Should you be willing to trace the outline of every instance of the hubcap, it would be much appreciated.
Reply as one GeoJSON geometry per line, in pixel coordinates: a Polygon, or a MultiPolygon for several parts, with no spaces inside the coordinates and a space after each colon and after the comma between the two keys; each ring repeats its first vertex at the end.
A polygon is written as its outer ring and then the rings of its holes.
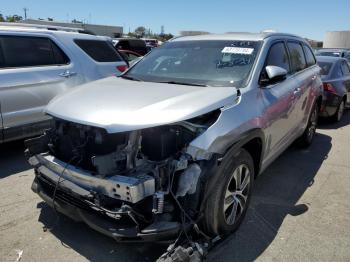
{"type": "Polygon", "coordinates": [[[318,116],[317,115],[318,113],[316,108],[315,108],[310,118],[310,122],[308,130],[308,138],[311,139],[314,135],[316,131],[317,124],[317,120],[318,116]]]}
{"type": "Polygon", "coordinates": [[[228,184],[225,194],[224,204],[224,208],[223,208],[225,220],[227,224],[232,225],[237,221],[242,214],[246,205],[250,186],[250,171],[247,165],[243,164],[235,169],[228,184]]]}
{"type": "Polygon", "coordinates": [[[339,106],[338,111],[337,120],[340,121],[343,115],[344,111],[344,102],[342,101],[339,106]]]}

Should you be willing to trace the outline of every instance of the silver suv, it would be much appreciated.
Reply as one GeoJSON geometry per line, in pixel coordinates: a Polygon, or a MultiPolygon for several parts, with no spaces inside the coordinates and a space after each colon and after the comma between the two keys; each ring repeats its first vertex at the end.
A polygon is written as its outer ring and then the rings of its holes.
{"type": "Polygon", "coordinates": [[[28,25],[14,25],[10,26],[6,23],[0,23],[0,143],[42,133],[50,124],[50,117],[43,114],[43,109],[51,99],[57,95],[78,85],[112,75],[119,74],[126,69],[126,64],[113,47],[110,38],[90,35],[74,32],[68,32],[55,28],[48,29],[28,27],[28,25]]]}
{"type": "Polygon", "coordinates": [[[319,68],[309,44],[303,39],[293,35],[270,33],[256,34],[239,34],[209,35],[177,38],[155,49],[121,76],[106,78],[83,86],[56,98],[47,106],[46,113],[55,119],[55,126],[43,136],[26,142],[27,149],[26,154],[36,174],[32,189],[54,208],[78,221],[83,221],[93,228],[120,241],[153,241],[186,236],[183,232],[193,230],[207,236],[225,235],[234,231],[240,224],[247,210],[255,178],[295,140],[302,146],[310,146],[315,133],[319,109],[322,102],[322,85],[319,75],[319,68]]]}

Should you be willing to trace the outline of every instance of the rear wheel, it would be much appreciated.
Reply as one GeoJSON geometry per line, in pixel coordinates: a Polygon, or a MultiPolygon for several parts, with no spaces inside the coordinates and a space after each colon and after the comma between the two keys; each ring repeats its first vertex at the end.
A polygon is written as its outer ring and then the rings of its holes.
{"type": "Polygon", "coordinates": [[[344,100],[342,100],[339,105],[335,114],[333,117],[333,121],[336,122],[340,122],[343,116],[345,108],[345,104],[344,100]]]}
{"type": "Polygon", "coordinates": [[[308,123],[306,128],[302,136],[299,138],[298,143],[300,147],[305,148],[311,145],[316,132],[317,125],[318,121],[318,114],[319,112],[317,104],[316,103],[313,107],[313,108],[309,117],[308,123]]]}
{"type": "Polygon", "coordinates": [[[254,177],[254,167],[253,160],[249,153],[245,149],[241,149],[237,152],[229,152],[224,158],[214,178],[210,181],[212,190],[204,193],[210,195],[204,209],[204,225],[208,234],[213,235],[223,235],[231,233],[238,228],[244,217],[249,203],[254,177]]]}

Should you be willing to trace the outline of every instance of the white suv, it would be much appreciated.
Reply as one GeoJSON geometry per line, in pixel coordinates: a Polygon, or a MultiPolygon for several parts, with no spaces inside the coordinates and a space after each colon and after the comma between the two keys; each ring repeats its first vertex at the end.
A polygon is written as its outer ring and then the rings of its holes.
{"type": "Polygon", "coordinates": [[[113,75],[118,75],[127,69],[127,64],[113,47],[110,38],[60,30],[53,28],[49,29],[24,27],[20,25],[16,26],[0,25],[0,143],[31,136],[39,134],[50,125],[50,119],[42,113],[43,109],[52,98],[68,89],[87,82],[113,75]]]}

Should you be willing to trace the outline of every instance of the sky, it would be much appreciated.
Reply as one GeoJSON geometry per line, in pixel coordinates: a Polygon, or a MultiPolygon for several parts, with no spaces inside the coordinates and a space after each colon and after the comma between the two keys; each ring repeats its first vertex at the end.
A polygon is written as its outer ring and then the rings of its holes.
{"type": "Polygon", "coordinates": [[[75,19],[96,24],[115,25],[124,26],[124,32],[132,31],[138,26],[144,26],[156,33],[160,33],[162,24],[166,33],[177,35],[183,30],[194,30],[207,31],[212,33],[239,32],[259,32],[263,30],[271,29],[280,32],[292,33],[315,40],[323,40],[326,31],[350,30],[350,0],[335,0],[331,1],[317,0],[240,0],[178,0],[174,1],[158,0],[137,0],[131,1],[107,0],[5,0],[0,0],[0,11],[4,16],[15,14],[24,16],[23,7],[28,8],[28,18],[46,18],[50,17],[58,21],[69,21],[75,19]]]}

